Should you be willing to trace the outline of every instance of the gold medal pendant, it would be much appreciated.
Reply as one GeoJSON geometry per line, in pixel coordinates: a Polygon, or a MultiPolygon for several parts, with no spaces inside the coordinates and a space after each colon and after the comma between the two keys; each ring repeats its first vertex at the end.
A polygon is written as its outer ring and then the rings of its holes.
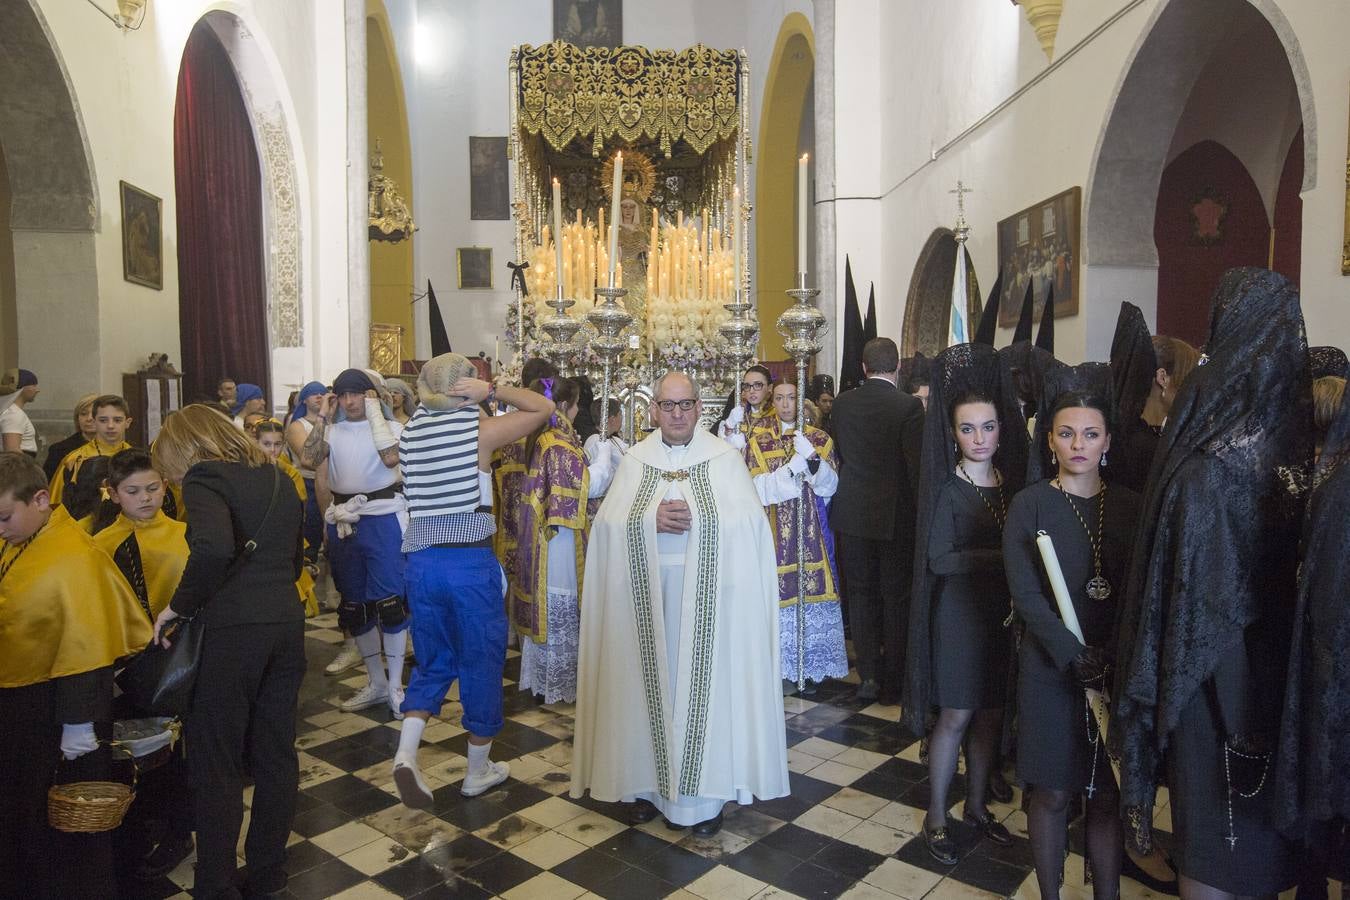
{"type": "Polygon", "coordinates": [[[1105,578],[1098,574],[1088,581],[1086,587],[1086,593],[1089,598],[1094,601],[1103,601],[1111,598],[1112,590],[1110,584],[1105,578]]]}

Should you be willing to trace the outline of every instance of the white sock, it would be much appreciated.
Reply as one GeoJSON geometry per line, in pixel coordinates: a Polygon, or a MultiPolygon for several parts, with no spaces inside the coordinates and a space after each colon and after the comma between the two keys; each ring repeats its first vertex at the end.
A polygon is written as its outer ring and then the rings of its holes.
{"type": "Polygon", "coordinates": [[[408,716],[403,721],[397,755],[409,754],[415,756],[428,720],[418,717],[408,716]]]}
{"type": "Polygon", "coordinates": [[[402,676],[405,664],[405,657],[408,635],[408,629],[394,634],[384,634],[383,638],[386,664],[388,669],[388,683],[395,688],[402,689],[402,676]]]}
{"type": "Polygon", "coordinates": [[[488,766],[491,742],[481,745],[469,743],[467,748],[468,762],[468,775],[473,776],[481,774],[488,766]]]}
{"type": "Polygon", "coordinates": [[[381,655],[381,633],[377,626],[354,638],[356,645],[364,660],[367,670],[370,683],[379,690],[387,689],[387,682],[384,665],[381,655]]]}

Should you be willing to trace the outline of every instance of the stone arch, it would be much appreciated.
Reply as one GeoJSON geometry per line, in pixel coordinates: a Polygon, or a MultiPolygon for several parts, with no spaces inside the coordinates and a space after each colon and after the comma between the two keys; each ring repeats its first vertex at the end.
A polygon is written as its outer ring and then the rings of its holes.
{"type": "Polygon", "coordinates": [[[236,3],[224,3],[202,15],[223,46],[234,69],[252,125],[262,171],[269,348],[271,359],[271,396],[283,398],[302,383],[313,367],[307,359],[305,333],[313,321],[311,278],[303,263],[311,242],[307,219],[307,186],[297,173],[305,169],[303,146],[296,126],[297,116],[278,61],[269,43],[236,3]]]}
{"type": "Polygon", "coordinates": [[[793,302],[783,293],[794,285],[797,151],[814,72],[815,52],[813,27],[805,15],[795,11],[784,18],[769,65],[756,145],[755,178],[755,277],[754,282],[763,348],[761,355],[768,359],[783,357],[782,340],[776,329],[777,316],[793,302]]]}
{"type": "MultiPolygon", "coordinates": [[[[45,393],[41,404],[48,408],[68,407],[77,395],[100,383],[98,288],[95,243],[100,211],[94,162],[75,93],[58,47],[35,0],[0,3],[0,139],[9,179],[10,208],[4,211],[13,240],[13,295],[3,320],[11,353],[22,350],[23,361],[36,368],[42,361],[62,360],[40,373],[45,393]]],[[[68,414],[62,413],[63,427],[69,428],[68,414]]]]}
{"type": "MultiPolygon", "coordinates": [[[[957,250],[956,234],[949,228],[939,227],[931,233],[917,259],[907,295],[901,332],[900,351],[902,357],[909,357],[920,351],[930,358],[946,347],[957,250]]],[[[974,265],[968,254],[966,260],[967,294],[967,314],[972,334],[980,313],[980,294],[974,265]]]]}
{"type": "MultiPolygon", "coordinates": [[[[1188,99],[1212,57],[1238,34],[1255,23],[1271,30],[1283,48],[1296,87],[1304,132],[1304,191],[1315,186],[1317,131],[1310,76],[1295,34],[1274,0],[1170,0],[1159,5],[1135,46],[1115,90],[1097,143],[1084,200],[1084,281],[1090,296],[1107,301],[1131,298],[1150,314],[1156,305],[1158,254],[1152,238],[1156,201],[1163,170],[1169,161],[1174,134],[1186,111],[1188,99]]],[[[1114,301],[1087,305],[1087,356],[1105,354],[1117,313],[1114,301]]]]}

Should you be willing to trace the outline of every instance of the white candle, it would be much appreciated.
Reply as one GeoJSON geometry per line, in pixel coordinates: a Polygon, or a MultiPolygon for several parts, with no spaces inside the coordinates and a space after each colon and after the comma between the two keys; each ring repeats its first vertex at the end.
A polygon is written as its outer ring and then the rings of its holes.
{"type": "Polygon", "coordinates": [[[608,284],[611,288],[615,286],[615,272],[614,267],[617,261],[617,251],[618,225],[621,213],[620,208],[622,188],[623,157],[621,152],[615,154],[614,174],[612,186],[611,218],[610,225],[608,253],[609,261],[608,284]]]}
{"type": "Polygon", "coordinates": [[[798,185],[798,236],[797,259],[797,272],[804,274],[807,270],[807,214],[808,196],[807,167],[809,155],[804,153],[799,160],[798,185]]]}
{"type": "Polygon", "coordinates": [[[555,260],[557,283],[558,287],[562,288],[563,264],[561,193],[559,179],[555,177],[552,181],[553,227],[553,237],[555,245],[555,260]]]}
{"type": "Polygon", "coordinates": [[[741,231],[741,211],[740,188],[739,184],[734,187],[732,204],[731,237],[734,248],[734,261],[732,273],[732,292],[733,298],[738,298],[739,291],[742,283],[741,278],[742,256],[741,231]]]}
{"type": "Polygon", "coordinates": [[[1086,644],[1076,612],[1059,563],[1052,539],[1045,531],[1038,531],[1036,542],[1061,619],[1067,630],[1082,643],[1086,644]]]}

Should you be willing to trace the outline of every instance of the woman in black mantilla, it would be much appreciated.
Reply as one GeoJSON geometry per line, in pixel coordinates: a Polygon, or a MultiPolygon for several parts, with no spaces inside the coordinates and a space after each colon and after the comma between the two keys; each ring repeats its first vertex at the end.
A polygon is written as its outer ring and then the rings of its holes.
{"type": "Polygon", "coordinates": [[[1327,896],[1326,875],[1333,841],[1350,819],[1350,746],[1344,738],[1350,731],[1350,661],[1344,652],[1350,645],[1350,604],[1346,604],[1346,585],[1350,583],[1350,533],[1346,529],[1346,510],[1350,508],[1350,403],[1343,403],[1331,424],[1316,466],[1303,531],[1303,551],[1286,692],[1275,773],[1275,824],[1288,835],[1306,843],[1298,896],[1327,896]]]}
{"type": "Polygon", "coordinates": [[[1129,839],[1141,850],[1151,842],[1150,821],[1158,775],[1164,773],[1170,792],[1176,859],[1183,899],[1274,894],[1294,883],[1294,853],[1272,824],[1272,790],[1266,788],[1280,718],[1292,624],[1300,501],[1311,457],[1312,436],[1307,348],[1297,289],[1283,277],[1263,269],[1234,269],[1225,274],[1213,299],[1207,363],[1193,371],[1173,406],[1150,476],[1123,611],[1111,741],[1121,756],[1124,819],[1129,839]]]}
{"type": "Polygon", "coordinates": [[[967,794],[963,819],[996,843],[1012,843],[1010,834],[986,809],[985,798],[1001,732],[1011,638],[1005,622],[1009,606],[1002,561],[1001,532],[1009,500],[1020,486],[1027,450],[1024,424],[1012,386],[1002,373],[993,347],[966,343],[944,350],[932,363],[925,429],[915,556],[914,602],[911,606],[904,702],[904,725],[922,736],[930,708],[939,707],[928,750],[931,796],[923,833],[930,852],[941,864],[954,865],[959,858],[947,825],[948,794],[963,739],[969,731],[967,794]]]}
{"type": "Polygon", "coordinates": [[[1019,715],[1017,774],[1030,793],[1028,829],[1041,897],[1058,898],[1065,855],[1067,816],[1072,796],[1086,792],[1086,846],[1096,900],[1112,900],[1118,896],[1123,843],[1118,808],[1119,795],[1095,722],[1085,700],[1084,687],[1103,688],[1113,646],[1117,604],[1123,589],[1139,507],[1137,495],[1125,488],[1104,483],[1100,471],[1110,447],[1111,386],[1106,365],[1088,364],[1051,373],[1047,380],[1027,481],[1048,470],[1054,477],[1029,484],[1011,503],[1003,539],[1005,567],[1014,607],[1027,626],[1019,651],[1018,703],[1019,715]],[[1035,540],[1041,531],[1051,536],[1087,644],[1086,648],[1061,622],[1035,540]]]}

